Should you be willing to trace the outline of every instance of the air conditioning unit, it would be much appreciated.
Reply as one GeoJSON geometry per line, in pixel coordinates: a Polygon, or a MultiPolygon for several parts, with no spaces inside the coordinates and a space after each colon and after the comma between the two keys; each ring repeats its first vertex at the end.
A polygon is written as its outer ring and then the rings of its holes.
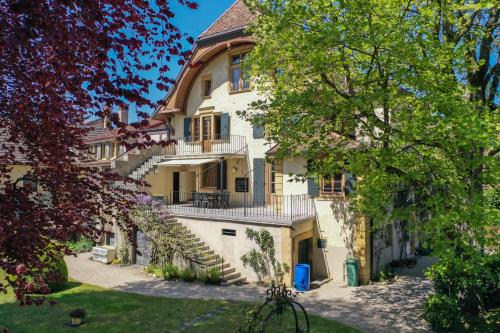
{"type": "Polygon", "coordinates": [[[107,264],[112,262],[116,255],[116,249],[114,248],[102,246],[97,246],[92,248],[92,257],[94,261],[102,262],[107,264]]]}

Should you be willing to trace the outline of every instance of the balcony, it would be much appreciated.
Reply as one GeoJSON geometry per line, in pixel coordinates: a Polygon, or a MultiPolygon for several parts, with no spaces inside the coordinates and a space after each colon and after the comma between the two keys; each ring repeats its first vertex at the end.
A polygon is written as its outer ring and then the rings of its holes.
{"type": "Polygon", "coordinates": [[[184,138],[173,138],[177,143],[166,147],[156,146],[150,148],[153,154],[151,155],[172,156],[189,156],[212,155],[245,155],[247,151],[246,141],[244,136],[231,135],[222,137],[218,135],[214,135],[204,138],[196,138],[192,137],[184,138]]]}
{"type": "Polygon", "coordinates": [[[212,193],[196,192],[172,192],[164,197],[155,197],[155,199],[163,200],[169,212],[175,216],[180,217],[189,217],[215,219],[237,221],[246,221],[277,224],[290,225],[295,222],[309,219],[315,216],[315,209],[313,199],[308,195],[288,195],[280,196],[276,195],[258,196],[247,193],[213,192],[212,193]]]}

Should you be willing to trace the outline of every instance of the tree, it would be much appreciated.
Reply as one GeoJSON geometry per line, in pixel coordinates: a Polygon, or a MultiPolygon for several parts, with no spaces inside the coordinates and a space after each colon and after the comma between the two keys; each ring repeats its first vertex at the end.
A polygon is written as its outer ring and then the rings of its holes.
{"type": "MultiPolygon", "coordinates": [[[[31,287],[27,277],[31,271],[43,269],[43,263],[39,259],[49,244],[55,244],[60,251],[67,251],[66,242],[72,234],[94,237],[101,232],[97,225],[111,218],[116,218],[130,235],[132,224],[128,214],[128,206],[132,204],[129,192],[115,187],[115,182],[122,179],[112,172],[83,167],[80,163],[85,160],[84,136],[89,129],[81,126],[90,114],[100,116],[109,115],[108,126],[118,128],[124,139],[139,132],[130,133],[111,111],[134,103],[140,107],[155,105],[147,96],[150,85],[156,83],[141,76],[145,71],[159,70],[156,87],[166,90],[173,81],[169,76],[169,63],[175,60],[182,65],[191,54],[183,49],[183,40],[193,43],[193,39],[183,34],[171,22],[174,16],[170,2],[125,0],[73,1],[61,0],[41,1],[19,0],[1,0],[0,5],[0,104],[0,127],[6,142],[0,150],[0,269],[7,273],[5,280],[0,282],[0,293],[10,284],[23,305],[34,301],[25,295],[31,287]],[[16,162],[16,155],[21,154],[41,190],[48,194],[49,200],[31,189],[17,187],[18,180],[9,178],[12,167],[16,162]]],[[[139,130],[146,125],[145,114],[141,113],[135,127],[139,130]]],[[[198,6],[193,1],[177,0],[180,4],[194,9],[198,6]]],[[[150,138],[145,136],[141,147],[153,144],[150,138]]]]}
{"type": "Polygon", "coordinates": [[[313,161],[307,173],[319,177],[343,171],[355,174],[358,179],[354,201],[356,208],[373,218],[376,226],[393,219],[409,222],[411,228],[417,227],[428,235],[431,245],[437,250],[458,253],[475,247],[498,250],[498,233],[492,231],[499,221],[498,208],[489,203],[488,196],[498,197],[497,136],[500,62],[499,51],[499,10],[493,1],[450,1],[356,0],[335,2],[323,0],[246,0],[249,6],[260,13],[250,30],[258,42],[248,61],[255,82],[263,98],[241,115],[252,120],[254,113],[265,113],[264,122],[269,138],[279,144],[278,156],[304,155],[313,161]]]}

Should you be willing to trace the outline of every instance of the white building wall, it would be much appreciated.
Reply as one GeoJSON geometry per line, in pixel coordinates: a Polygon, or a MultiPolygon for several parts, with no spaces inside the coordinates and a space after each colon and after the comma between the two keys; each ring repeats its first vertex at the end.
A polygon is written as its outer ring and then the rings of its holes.
{"type": "Polygon", "coordinates": [[[292,159],[283,159],[283,195],[292,195],[307,194],[308,190],[307,181],[294,181],[294,175],[305,174],[306,170],[307,162],[304,158],[300,157],[296,157],[292,159]]]}
{"type": "Polygon", "coordinates": [[[318,238],[326,239],[328,246],[324,249],[318,249],[315,255],[316,262],[325,262],[321,272],[316,272],[325,276],[329,276],[335,281],[345,281],[345,275],[344,262],[348,257],[353,256],[354,244],[354,238],[355,216],[349,209],[349,203],[342,199],[324,199],[318,198],[314,200],[317,215],[316,226],[318,238]]]}
{"type": "MultiPolygon", "coordinates": [[[[228,51],[219,55],[207,64],[201,71],[196,78],[192,86],[188,96],[186,110],[186,115],[176,115],[171,122],[175,130],[175,138],[182,138],[184,135],[184,118],[199,115],[201,109],[213,107],[213,112],[222,113],[228,113],[230,117],[230,135],[242,136],[245,137],[248,148],[248,175],[250,186],[252,182],[253,158],[265,158],[265,153],[271,146],[263,139],[254,139],[252,124],[236,115],[237,111],[242,111],[247,110],[250,103],[259,99],[259,96],[255,90],[246,92],[230,93],[228,77],[229,69],[229,58],[228,51]],[[210,98],[202,98],[201,91],[202,78],[206,76],[212,76],[212,94],[210,98]]],[[[234,48],[231,52],[238,50],[234,48]]]]}
{"type": "Polygon", "coordinates": [[[177,220],[187,227],[198,237],[227,262],[240,273],[247,278],[248,282],[255,282],[259,281],[258,275],[249,267],[244,267],[240,257],[252,249],[257,249],[258,247],[254,241],[247,239],[246,233],[246,229],[249,228],[256,230],[260,230],[264,229],[269,231],[274,239],[277,260],[282,261],[281,252],[281,226],[266,225],[247,222],[223,221],[195,219],[191,218],[177,218],[177,220]],[[236,230],[236,236],[232,236],[222,235],[222,229],[231,229],[236,230]]]}

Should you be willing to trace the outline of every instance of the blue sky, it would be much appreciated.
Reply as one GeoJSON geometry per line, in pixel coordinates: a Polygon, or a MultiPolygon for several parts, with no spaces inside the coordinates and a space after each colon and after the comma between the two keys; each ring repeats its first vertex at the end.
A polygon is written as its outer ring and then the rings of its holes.
{"type": "MultiPolygon", "coordinates": [[[[187,33],[195,39],[206,29],[236,1],[234,0],[194,0],[199,4],[199,8],[196,10],[191,10],[183,6],[179,5],[177,0],[171,1],[176,16],[173,20],[174,25],[180,28],[183,33],[187,33]]],[[[153,84],[148,95],[148,97],[154,101],[157,101],[165,97],[166,93],[163,91],[159,91],[153,84]]],[[[170,65],[171,71],[168,75],[175,79],[181,67],[177,64],[177,59],[173,60],[170,65]]],[[[136,106],[134,105],[130,105],[129,120],[131,122],[137,119],[135,114],[136,106]]],[[[154,79],[157,74],[154,70],[144,76],[155,81],[154,79]]],[[[141,110],[151,112],[152,110],[146,109],[141,110]]],[[[189,49],[190,45],[186,43],[186,47],[189,49]]]]}

